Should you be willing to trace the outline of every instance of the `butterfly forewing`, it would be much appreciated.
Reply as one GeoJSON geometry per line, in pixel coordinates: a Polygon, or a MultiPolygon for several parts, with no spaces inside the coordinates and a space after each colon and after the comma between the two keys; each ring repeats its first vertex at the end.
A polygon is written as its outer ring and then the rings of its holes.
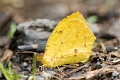
{"type": "Polygon", "coordinates": [[[78,12],[76,12],[64,19],[60,22],[59,23],[55,28],[53,32],[51,34],[46,45],[46,48],[44,56],[42,61],[44,65],[48,66],[49,67],[53,67],[60,66],[64,64],[70,64],[74,63],[83,62],[87,61],[90,55],[94,41],[95,41],[95,37],[94,35],[89,28],[89,27],[86,22],[82,15],[78,12]]]}

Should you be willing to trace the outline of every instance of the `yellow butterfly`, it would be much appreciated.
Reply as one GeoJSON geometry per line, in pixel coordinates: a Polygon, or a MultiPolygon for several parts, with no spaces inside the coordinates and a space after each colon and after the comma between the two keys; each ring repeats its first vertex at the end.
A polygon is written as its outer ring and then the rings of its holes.
{"type": "Polygon", "coordinates": [[[61,66],[65,64],[71,64],[81,62],[85,62],[89,59],[92,48],[93,45],[96,38],[90,29],[84,18],[81,13],[77,12],[74,13],[68,16],[61,21],[60,21],[51,34],[47,42],[45,52],[43,57],[41,59],[41,56],[37,56],[37,59],[41,61],[42,61],[42,62],[44,66],[53,68],[59,66],[61,66]]]}

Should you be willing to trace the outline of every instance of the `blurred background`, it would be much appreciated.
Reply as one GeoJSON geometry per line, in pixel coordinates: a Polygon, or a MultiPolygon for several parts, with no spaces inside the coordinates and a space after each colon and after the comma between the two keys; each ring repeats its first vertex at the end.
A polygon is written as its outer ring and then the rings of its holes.
{"type": "MultiPolygon", "coordinates": [[[[57,21],[59,21],[63,18],[72,13],[76,11],[80,11],[87,20],[90,21],[90,23],[95,23],[99,24],[100,28],[100,29],[96,31],[100,31],[102,27],[103,28],[106,28],[108,31],[108,26],[109,28],[111,24],[117,21],[118,23],[120,16],[120,4],[119,6],[120,1],[118,0],[0,0],[0,36],[3,36],[7,34],[8,33],[11,22],[15,22],[13,23],[18,24],[24,22],[28,20],[41,19],[46,18],[44,19],[49,19],[57,21]],[[92,19],[91,17],[92,15],[92,19]],[[88,19],[89,17],[90,19],[88,19]]],[[[106,32],[105,30],[104,32],[106,32]]]]}
{"type": "MultiPolygon", "coordinates": [[[[0,37],[3,36],[9,36],[9,33],[11,29],[11,24],[15,29],[15,25],[17,25],[28,20],[43,19],[48,19],[53,20],[57,22],[58,22],[63,18],[72,13],[76,11],[80,11],[86,19],[92,30],[95,34],[99,34],[106,33],[104,34],[108,33],[117,36],[118,38],[120,34],[119,29],[120,31],[120,4],[119,6],[120,0],[0,0],[0,37]]],[[[13,32],[15,31],[13,28],[13,32]]],[[[2,42],[1,43],[2,45],[2,42]]]]}

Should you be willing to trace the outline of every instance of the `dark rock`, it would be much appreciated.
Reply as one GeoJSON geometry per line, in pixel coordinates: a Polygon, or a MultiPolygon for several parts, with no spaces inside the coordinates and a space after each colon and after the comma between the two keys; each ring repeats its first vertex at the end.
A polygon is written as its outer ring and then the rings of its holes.
{"type": "Polygon", "coordinates": [[[14,35],[14,37],[11,44],[10,49],[19,48],[17,49],[26,50],[31,50],[40,51],[44,51],[46,43],[48,39],[48,38],[50,35],[52,31],[56,25],[56,22],[51,20],[45,19],[38,19],[34,21],[28,21],[24,23],[22,23],[17,26],[17,30],[14,35]],[[32,46],[33,44],[37,44],[38,45],[37,47],[33,47],[33,45],[31,48],[31,44],[32,46]]]}
{"type": "Polygon", "coordinates": [[[106,51],[109,52],[114,51],[114,47],[106,47],[106,51]]]}

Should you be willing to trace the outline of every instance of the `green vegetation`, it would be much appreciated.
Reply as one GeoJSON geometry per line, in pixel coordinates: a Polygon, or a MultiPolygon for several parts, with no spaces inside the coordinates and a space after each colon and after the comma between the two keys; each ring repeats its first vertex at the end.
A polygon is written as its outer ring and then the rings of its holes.
{"type": "Polygon", "coordinates": [[[95,15],[91,15],[93,16],[90,16],[86,19],[87,23],[92,24],[98,21],[98,17],[95,15]]]}
{"type": "MultiPolygon", "coordinates": [[[[26,78],[26,76],[24,75],[19,74],[16,72],[12,70],[11,66],[11,62],[8,62],[8,69],[5,69],[5,68],[1,62],[0,63],[0,70],[6,79],[7,80],[17,80],[22,78],[26,78]]],[[[36,72],[36,54],[34,54],[33,58],[34,56],[33,61],[33,65],[32,78],[28,80],[36,80],[36,76],[35,78],[36,72]]]]}
{"type": "Polygon", "coordinates": [[[3,64],[0,62],[0,72],[1,70],[3,74],[6,79],[7,80],[18,80],[21,76],[15,72],[12,71],[11,66],[11,62],[8,63],[8,70],[4,68],[3,64]]]}
{"type": "Polygon", "coordinates": [[[13,37],[16,30],[16,24],[15,23],[11,23],[10,28],[7,34],[8,37],[11,38],[13,37]]]}

